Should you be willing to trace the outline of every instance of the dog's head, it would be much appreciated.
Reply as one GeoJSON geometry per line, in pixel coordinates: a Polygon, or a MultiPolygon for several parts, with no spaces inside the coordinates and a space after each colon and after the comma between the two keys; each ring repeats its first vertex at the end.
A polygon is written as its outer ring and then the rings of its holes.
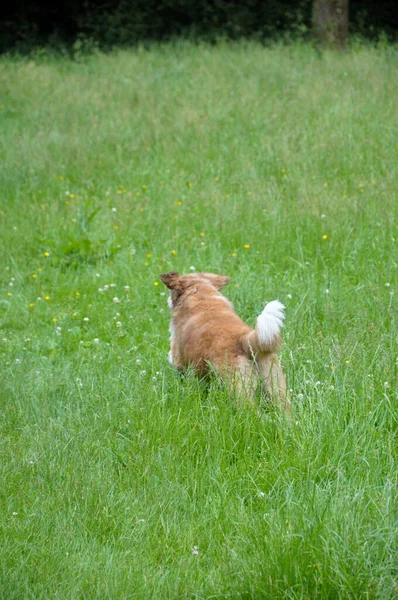
{"type": "Polygon", "coordinates": [[[160,278],[170,291],[169,305],[172,310],[184,295],[185,294],[191,292],[200,286],[210,286],[218,291],[228,284],[230,277],[204,272],[206,273],[192,273],[184,275],[180,275],[176,272],[170,272],[165,274],[161,274],[160,278]]]}

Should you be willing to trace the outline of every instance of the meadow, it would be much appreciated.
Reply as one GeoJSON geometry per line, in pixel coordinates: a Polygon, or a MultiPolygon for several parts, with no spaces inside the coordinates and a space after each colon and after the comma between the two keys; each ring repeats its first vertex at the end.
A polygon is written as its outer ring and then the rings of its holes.
{"type": "Polygon", "coordinates": [[[235,599],[393,598],[398,596],[397,332],[398,94],[397,48],[354,44],[346,54],[320,53],[307,45],[270,46],[242,42],[212,46],[183,43],[71,58],[40,54],[0,58],[1,189],[0,214],[0,599],[151,598],[235,599]],[[281,356],[293,409],[291,422],[275,409],[237,406],[216,380],[206,386],[190,373],[181,378],[167,363],[169,311],[160,272],[206,270],[232,276],[225,292],[242,318],[252,325],[266,302],[277,298],[287,306],[281,356]]]}

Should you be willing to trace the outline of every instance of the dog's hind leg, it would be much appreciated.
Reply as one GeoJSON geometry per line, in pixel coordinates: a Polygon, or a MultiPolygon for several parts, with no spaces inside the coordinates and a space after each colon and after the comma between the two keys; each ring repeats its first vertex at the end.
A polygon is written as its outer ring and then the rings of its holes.
{"type": "Polygon", "coordinates": [[[287,412],[290,412],[290,405],[286,398],[286,381],[279,361],[276,356],[271,357],[267,355],[267,358],[263,358],[257,357],[256,363],[258,371],[260,374],[266,397],[271,401],[279,400],[281,404],[287,412]]]}
{"type": "Polygon", "coordinates": [[[244,403],[254,405],[255,401],[256,392],[258,388],[259,380],[258,372],[253,367],[253,362],[245,357],[239,357],[236,361],[233,367],[229,369],[229,372],[227,377],[231,391],[237,399],[239,403],[244,403]]]}

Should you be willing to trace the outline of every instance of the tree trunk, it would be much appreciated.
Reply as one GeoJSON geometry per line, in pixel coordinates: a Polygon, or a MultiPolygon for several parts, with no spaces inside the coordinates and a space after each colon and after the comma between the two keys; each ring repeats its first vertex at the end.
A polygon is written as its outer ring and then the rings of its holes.
{"type": "Polygon", "coordinates": [[[342,49],[346,47],[348,39],[348,6],[349,0],[313,0],[312,27],[314,39],[324,46],[342,49]]]}

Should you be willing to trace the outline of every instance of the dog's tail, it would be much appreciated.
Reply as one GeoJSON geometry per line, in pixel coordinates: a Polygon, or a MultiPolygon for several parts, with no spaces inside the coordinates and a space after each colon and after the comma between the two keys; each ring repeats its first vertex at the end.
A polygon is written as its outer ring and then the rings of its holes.
{"type": "Polygon", "coordinates": [[[276,300],[267,304],[262,312],[258,317],[256,322],[255,329],[244,335],[241,340],[244,351],[248,356],[254,356],[259,352],[275,353],[281,346],[281,341],[280,330],[283,326],[284,314],[284,305],[276,300]]]}

